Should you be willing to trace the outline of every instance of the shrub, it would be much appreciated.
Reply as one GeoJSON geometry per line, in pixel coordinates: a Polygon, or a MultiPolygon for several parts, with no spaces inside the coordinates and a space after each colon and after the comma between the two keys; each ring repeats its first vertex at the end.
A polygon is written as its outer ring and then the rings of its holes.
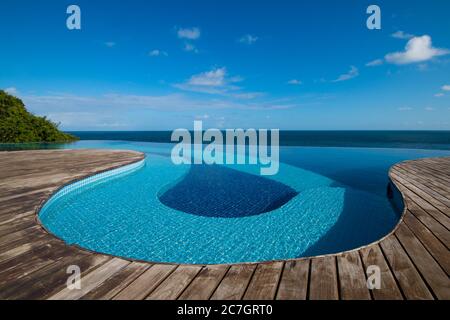
{"type": "Polygon", "coordinates": [[[0,143],[13,143],[36,142],[68,142],[78,140],[78,138],[72,135],[60,131],[57,124],[44,117],[36,116],[26,110],[25,106],[21,100],[9,94],[2,90],[0,90],[0,143]]]}

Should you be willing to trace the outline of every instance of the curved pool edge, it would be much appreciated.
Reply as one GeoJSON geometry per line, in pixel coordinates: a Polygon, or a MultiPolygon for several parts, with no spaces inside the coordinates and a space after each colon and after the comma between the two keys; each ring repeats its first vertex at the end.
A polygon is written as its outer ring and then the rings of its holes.
{"type": "MultiPolygon", "coordinates": [[[[112,279],[125,274],[128,267],[137,267],[130,259],[122,259],[68,245],[36,224],[35,217],[40,204],[50,197],[59,187],[116,166],[106,159],[96,162],[95,166],[102,166],[101,171],[88,161],[70,161],[77,170],[64,171],[64,165],[55,159],[67,152],[51,150],[15,153],[0,153],[0,176],[5,177],[0,203],[10,207],[1,211],[0,220],[2,231],[1,236],[18,231],[28,249],[26,257],[42,260],[48,266],[35,270],[23,269],[24,264],[30,266],[22,252],[9,262],[16,277],[8,279],[4,277],[0,296],[4,299],[68,299],[75,300],[88,297],[92,299],[144,299],[161,298],[171,300],[193,298],[197,300],[224,298],[236,300],[245,299],[282,299],[310,300],[325,299],[331,300],[392,299],[398,300],[437,299],[450,299],[449,291],[450,281],[445,273],[448,251],[443,255],[422,245],[428,242],[411,224],[412,219],[443,244],[448,243],[449,230],[440,235],[426,219],[436,219],[435,212],[428,212],[414,206],[407,208],[408,200],[399,223],[390,234],[366,246],[343,252],[321,256],[307,257],[278,262],[250,263],[246,266],[214,268],[206,265],[186,267],[175,264],[175,267],[148,263],[144,273],[137,274],[129,281],[122,280],[112,285],[104,274],[109,273],[112,279]],[[83,258],[83,278],[91,286],[89,290],[69,290],[66,286],[67,275],[65,271],[52,273],[83,258]],[[380,290],[367,290],[365,268],[374,261],[381,263],[383,284],[380,290]],[[53,256],[43,255],[33,250],[44,248],[58,251],[53,256]],[[230,281],[236,278],[245,283],[241,292],[238,287],[230,287],[230,281]],[[154,267],[164,273],[163,278],[148,276],[154,267]],[[47,163],[43,164],[33,158],[34,154],[45,154],[47,163]],[[24,168],[34,170],[36,175],[30,179],[22,173],[24,168]],[[45,286],[45,290],[37,291],[31,286],[35,283],[45,286]],[[415,250],[410,241],[415,240],[416,246],[422,246],[422,252],[415,250]],[[181,285],[177,279],[184,273],[186,281],[181,285]],[[417,217],[416,210],[422,211],[423,219],[417,217]],[[168,294],[167,287],[178,288],[168,294]],[[89,282],[100,278],[104,279],[95,283],[89,282]],[[15,164],[11,169],[4,164],[15,164]],[[21,159],[20,165],[16,165],[17,158],[21,159]],[[36,236],[42,237],[37,243],[36,236]],[[102,292],[107,287],[109,292],[102,292]],[[27,286],[16,286],[21,283],[27,286]],[[49,164],[54,166],[48,170],[49,164]]],[[[449,209],[450,197],[440,198],[448,205],[443,209],[437,197],[421,197],[403,185],[405,178],[423,190],[438,191],[432,184],[442,184],[446,189],[450,182],[447,174],[450,170],[450,157],[407,161],[392,166],[389,172],[389,179],[398,186],[403,198],[419,199],[441,210],[443,217],[450,215],[449,209]],[[404,178],[399,177],[397,168],[403,169],[404,178]],[[423,178],[433,179],[431,185],[425,181],[419,182],[423,178]],[[439,171],[444,175],[440,178],[439,171]]],[[[121,160],[115,159],[118,168],[137,154],[124,153],[121,160]]],[[[15,244],[0,248],[1,256],[19,246],[15,244]]],[[[71,152],[70,158],[80,159],[80,151],[71,152]]],[[[93,149],[85,152],[98,157],[93,149]]],[[[112,153],[102,152],[106,157],[112,153]]]]}
{"type": "MultiPolygon", "coordinates": [[[[403,164],[422,160],[433,159],[440,159],[438,158],[425,158],[417,160],[408,160],[400,162],[392,166],[391,167],[388,172],[388,179],[398,191],[401,195],[401,200],[403,203],[403,209],[397,223],[391,231],[379,239],[367,244],[355,248],[340,252],[294,258],[246,262],[224,263],[216,264],[194,263],[186,263],[166,262],[137,259],[125,256],[116,255],[99,251],[92,250],[81,246],[77,244],[70,244],[56,235],[46,228],[44,223],[40,220],[39,216],[46,203],[64,188],[78,182],[80,182],[95,176],[135,164],[144,161],[145,163],[145,154],[141,153],[143,157],[141,160],[134,161],[127,164],[115,166],[109,169],[99,171],[71,181],[61,186],[43,201],[41,203],[35,212],[36,221],[46,232],[66,245],[86,252],[118,258],[125,260],[153,265],[190,266],[235,266],[244,265],[267,264],[281,262],[298,261],[315,259],[319,258],[334,257],[356,252],[378,244],[395,233],[400,226],[402,225],[404,217],[408,209],[405,194],[391,178],[392,169],[403,164]]],[[[127,151],[134,152],[136,151],[124,150],[110,150],[113,151],[127,151]]]]}

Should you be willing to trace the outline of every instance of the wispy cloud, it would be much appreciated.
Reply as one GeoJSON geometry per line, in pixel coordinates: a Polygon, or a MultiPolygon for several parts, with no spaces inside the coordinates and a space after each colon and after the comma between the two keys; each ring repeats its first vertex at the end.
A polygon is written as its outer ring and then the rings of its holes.
{"type": "Polygon", "coordinates": [[[166,51],[158,50],[159,49],[155,49],[149,52],[149,56],[153,57],[162,56],[168,56],[168,53],[166,51]]]}
{"type": "Polygon", "coordinates": [[[155,115],[168,112],[192,112],[196,114],[218,110],[279,110],[299,107],[299,104],[291,101],[285,101],[269,100],[256,102],[244,100],[234,100],[229,97],[222,99],[212,98],[205,99],[182,94],[152,95],[106,94],[98,96],[86,96],[60,93],[60,94],[21,96],[23,100],[31,112],[40,115],[48,115],[53,121],[60,122],[65,127],[112,127],[133,126],[137,112],[141,115],[139,119],[145,122],[145,115],[155,115]]]}
{"type": "Polygon", "coordinates": [[[450,53],[450,51],[446,49],[433,48],[431,37],[427,35],[418,37],[414,37],[408,41],[404,51],[400,52],[389,53],[385,57],[386,61],[390,63],[399,65],[408,64],[427,61],[435,57],[442,56],[450,53]]]}
{"type": "Polygon", "coordinates": [[[333,82],[337,82],[346,81],[356,77],[359,75],[359,71],[355,66],[351,66],[349,71],[347,73],[340,75],[337,79],[333,80],[333,82]]]}
{"type": "Polygon", "coordinates": [[[428,112],[433,111],[436,110],[432,107],[428,107],[430,106],[426,107],[425,106],[425,111],[430,111],[428,112]]]}
{"type": "Polygon", "coordinates": [[[204,115],[199,115],[195,116],[196,119],[201,120],[206,120],[210,118],[209,114],[202,114],[204,115]]]}
{"type": "Polygon", "coordinates": [[[190,43],[185,43],[184,48],[185,51],[190,52],[198,53],[199,52],[195,45],[194,45],[190,43]]]}
{"type": "Polygon", "coordinates": [[[116,42],[109,41],[107,42],[106,42],[103,44],[109,48],[115,47],[116,46],[116,42]]]}
{"type": "Polygon", "coordinates": [[[178,28],[177,31],[177,35],[179,39],[181,39],[185,40],[184,43],[183,50],[188,52],[197,53],[200,51],[197,48],[192,42],[199,39],[201,35],[201,30],[197,27],[194,27],[190,28],[178,28]]]}
{"type": "Polygon", "coordinates": [[[8,87],[10,88],[5,88],[4,91],[9,94],[13,95],[17,95],[18,93],[18,92],[17,88],[13,87],[8,87]]]}
{"type": "Polygon", "coordinates": [[[259,38],[250,34],[247,34],[243,36],[237,40],[241,43],[248,44],[246,45],[251,45],[256,42],[259,38]]]}
{"type": "Polygon", "coordinates": [[[261,92],[242,92],[240,93],[233,93],[229,95],[233,97],[235,97],[233,98],[248,100],[253,99],[264,96],[265,94],[261,92]]]}
{"type": "Polygon", "coordinates": [[[291,79],[293,80],[289,80],[287,83],[291,85],[301,85],[302,83],[303,82],[297,79],[291,79]]]}
{"type": "Polygon", "coordinates": [[[414,109],[410,107],[409,107],[400,107],[399,106],[398,111],[410,111],[414,109]]]}
{"type": "Polygon", "coordinates": [[[450,91],[450,85],[444,85],[440,88],[444,91],[450,91]]]}
{"type": "Polygon", "coordinates": [[[390,35],[394,38],[401,39],[410,39],[414,37],[414,35],[412,34],[406,33],[402,31],[398,30],[400,31],[397,31],[390,35]]]}
{"type": "Polygon", "coordinates": [[[234,83],[242,81],[242,77],[228,77],[227,70],[224,66],[220,68],[217,68],[191,76],[188,80],[183,83],[177,84],[174,86],[182,90],[214,94],[224,94],[230,91],[241,89],[234,84],[234,83]]]}
{"type": "Polygon", "coordinates": [[[201,37],[201,32],[199,28],[198,27],[194,27],[192,28],[179,28],[177,32],[178,38],[182,39],[195,40],[201,37]]]}
{"type": "Polygon", "coordinates": [[[438,97],[442,97],[446,95],[443,93],[438,93],[433,96],[438,97]]]}
{"type": "Polygon", "coordinates": [[[366,64],[367,67],[370,67],[382,65],[385,62],[381,59],[378,59],[371,61],[366,64]]]}

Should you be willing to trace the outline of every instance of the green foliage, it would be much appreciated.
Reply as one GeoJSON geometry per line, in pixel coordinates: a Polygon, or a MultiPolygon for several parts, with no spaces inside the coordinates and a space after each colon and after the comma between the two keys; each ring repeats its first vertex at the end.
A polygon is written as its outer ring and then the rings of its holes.
{"type": "Polygon", "coordinates": [[[78,140],[76,137],[58,130],[58,125],[43,117],[36,116],[27,111],[22,101],[0,89],[0,143],[12,143],[35,142],[68,142],[78,140]]]}

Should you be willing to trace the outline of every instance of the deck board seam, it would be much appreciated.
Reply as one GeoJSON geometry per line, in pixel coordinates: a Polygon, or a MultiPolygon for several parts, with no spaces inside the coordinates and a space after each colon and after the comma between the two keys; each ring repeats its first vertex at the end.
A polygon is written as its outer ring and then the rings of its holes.
{"type": "Polygon", "coordinates": [[[432,252],[428,249],[428,247],[424,242],[411,228],[408,223],[404,223],[405,226],[415,237],[428,253],[436,263],[443,272],[443,273],[448,274],[444,268],[441,264],[435,257],[432,252]]]}
{"type": "MultiPolygon", "coordinates": [[[[425,226],[425,228],[432,233],[432,235],[436,237],[439,241],[441,243],[448,249],[450,250],[449,246],[440,238],[438,234],[437,234],[428,227],[417,215],[417,214],[412,211],[408,210],[408,212],[416,218],[421,224],[425,226]]],[[[434,219],[433,220],[444,228],[446,227],[444,226],[431,216],[429,216],[430,219],[434,219]]]]}
{"type": "Polygon", "coordinates": [[[417,272],[423,282],[427,288],[429,292],[432,296],[434,300],[438,300],[432,288],[429,284],[427,280],[417,266],[415,262],[412,258],[402,242],[401,242],[399,238],[395,233],[394,236],[397,240],[400,245],[406,254],[408,258],[414,267],[416,272],[417,272]]]}
{"type": "Polygon", "coordinates": [[[192,278],[184,287],[178,294],[174,299],[175,300],[179,300],[179,299],[187,288],[193,283],[194,279],[198,277],[201,272],[201,271],[205,269],[205,266],[202,266],[196,273],[192,278]]]}
{"type": "Polygon", "coordinates": [[[390,262],[384,249],[383,250],[383,246],[379,245],[380,250],[387,265],[391,274],[392,275],[397,287],[398,288],[403,300],[407,300],[407,296],[402,287],[398,278],[397,277],[393,267],[390,262]]]}
{"type": "MultiPolygon", "coordinates": [[[[147,300],[147,298],[163,284],[170,276],[172,274],[181,266],[179,265],[178,265],[170,271],[159,281],[158,285],[155,286],[150,292],[146,294],[144,298],[140,300],[147,300]]],[[[135,280],[137,281],[140,279],[138,278],[135,280]]],[[[156,265],[152,265],[153,268],[156,265]]]]}
{"type": "Polygon", "coordinates": [[[416,185],[405,177],[406,176],[402,174],[398,174],[398,172],[393,173],[399,176],[409,184],[410,184],[418,189],[422,192],[428,195],[428,197],[433,197],[433,198],[436,202],[437,203],[432,203],[427,199],[419,195],[413,190],[409,187],[404,184],[402,185],[407,188],[412,192],[421,197],[421,199],[422,199],[427,202],[445,215],[448,216],[447,212],[443,212],[441,208],[436,207],[437,204],[448,209],[450,209],[447,204],[446,204],[442,202],[434,196],[425,190],[424,190],[417,185],[416,185]]]}
{"type": "MultiPolygon", "coordinates": [[[[427,215],[427,216],[435,221],[443,227],[443,228],[447,230],[447,232],[450,232],[450,229],[447,227],[433,215],[432,215],[425,209],[417,203],[417,202],[413,200],[415,199],[411,199],[408,201],[412,202],[423,211],[423,213],[427,215]]],[[[414,213],[415,210],[411,208],[407,208],[409,212],[414,213]]]]}
{"type": "Polygon", "coordinates": [[[280,288],[282,278],[285,271],[286,261],[282,261],[281,273],[280,271],[279,276],[277,283],[275,292],[273,301],[274,300],[276,300],[278,295],[278,292],[280,288]]]}
{"type": "Polygon", "coordinates": [[[245,296],[252,281],[257,269],[260,264],[256,264],[249,279],[247,284],[246,285],[245,289],[242,294],[239,300],[243,300],[243,299],[245,296]]]}
{"type": "Polygon", "coordinates": [[[229,265],[228,265],[226,270],[223,274],[221,278],[216,285],[206,300],[211,300],[211,299],[221,284],[224,279],[231,268],[233,266],[229,265]]]}

